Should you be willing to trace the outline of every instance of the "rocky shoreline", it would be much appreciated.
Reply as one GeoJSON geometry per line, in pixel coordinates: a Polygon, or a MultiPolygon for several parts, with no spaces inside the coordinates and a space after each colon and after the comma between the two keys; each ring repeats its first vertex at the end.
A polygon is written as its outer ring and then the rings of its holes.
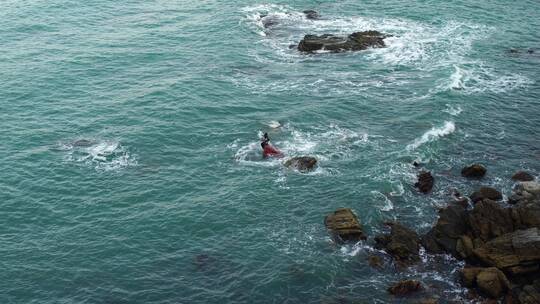
{"type": "MultiPolygon", "coordinates": [[[[493,302],[531,304],[540,303],[540,185],[530,173],[519,171],[511,177],[516,183],[511,194],[505,202],[501,193],[494,188],[482,186],[465,198],[456,192],[446,207],[440,209],[437,222],[426,234],[421,235],[397,222],[389,222],[385,223],[390,229],[388,233],[377,235],[372,238],[374,247],[383,251],[390,256],[395,266],[402,269],[421,262],[420,253],[422,249],[429,254],[447,254],[465,263],[465,267],[460,270],[460,281],[463,286],[469,288],[469,296],[478,301],[484,299],[489,303],[493,302]]],[[[325,217],[325,224],[336,243],[353,242],[369,239],[364,233],[360,222],[352,210],[348,208],[341,208],[325,217]]],[[[419,280],[405,280],[389,286],[388,292],[396,297],[411,296],[424,288],[419,280]]],[[[419,192],[429,194],[435,180],[429,171],[421,171],[418,176],[418,181],[415,185],[419,192]]],[[[461,173],[464,178],[481,180],[488,170],[481,165],[476,164],[463,168],[461,173]]],[[[369,256],[368,263],[377,269],[381,265],[380,256],[369,256]]],[[[422,299],[421,303],[438,303],[437,299],[422,299]]]]}

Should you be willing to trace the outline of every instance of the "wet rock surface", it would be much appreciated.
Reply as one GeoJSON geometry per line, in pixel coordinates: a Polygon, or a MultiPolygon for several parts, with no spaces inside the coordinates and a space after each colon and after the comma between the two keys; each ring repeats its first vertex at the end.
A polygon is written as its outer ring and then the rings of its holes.
{"type": "Polygon", "coordinates": [[[288,160],[284,163],[285,166],[292,169],[295,169],[302,172],[310,171],[312,170],[316,167],[317,163],[317,159],[313,157],[307,156],[303,156],[301,157],[294,157],[288,160]]]}
{"type": "Polygon", "coordinates": [[[390,233],[376,236],[375,238],[376,248],[384,250],[393,257],[396,262],[403,265],[408,265],[416,262],[420,260],[419,254],[420,240],[416,232],[398,223],[386,223],[391,229],[390,233]]]}
{"type": "Polygon", "coordinates": [[[420,282],[415,280],[406,280],[395,283],[387,289],[389,293],[396,296],[405,296],[415,292],[421,291],[422,290],[422,286],[420,282]]]}
{"type": "Polygon", "coordinates": [[[533,177],[530,173],[523,171],[519,171],[515,173],[511,178],[516,181],[533,181],[534,179],[534,175],[533,177]]]}
{"type": "Polygon", "coordinates": [[[380,48],[385,47],[384,39],[388,36],[377,31],[370,30],[372,31],[355,32],[345,37],[331,34],[317,35],[305,35],[298,45],[298,50],[302,52],[308,52],[308,53],[322,50],[336,53],[339,52],[364,50],[370,48],[380,48]]]}
{"type": "Polygon", "coordinates": [[[351,242],[355,242],[367,239],[362,229],[360,222],[356,216],[351,209],[347,208],[340,208],[325,217],[325,225],[331,234],[333,239],[338,243],[351,242]]]}
{"type": "Polygon", "coordinates": [[[313,10],[304,10],[303,12],[307,19],[315,20],[320,18],[320,16],[318,12],[313,10]]]}
{"type": "Polygon", "coordinates": [[[472,178],[481,178],[486,174],[487,170],[485,167],[479,164],[473,164],[462,169],[461,174],[463,177],[472,178]]]}
{"type": "Polygon", "coordinates": [[[428,193],[432,190],[434,182],[434,178],[433,177],[429,171],[423,171],[418,174],[418,180],[415,184],[415,187],[417,187],[421,193],[428,193]]]}

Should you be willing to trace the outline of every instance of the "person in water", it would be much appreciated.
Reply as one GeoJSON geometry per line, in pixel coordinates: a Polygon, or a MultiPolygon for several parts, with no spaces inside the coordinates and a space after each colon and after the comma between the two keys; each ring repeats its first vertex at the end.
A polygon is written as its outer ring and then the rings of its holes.
{"type": "Polygon", "coordinates": [[[270,140],[267,133],[265,133],[261,141],[261,146],[263,150],[263,156],[264,158],[273,157],[282,157],[283,153],[269,143],[270,140]]]}

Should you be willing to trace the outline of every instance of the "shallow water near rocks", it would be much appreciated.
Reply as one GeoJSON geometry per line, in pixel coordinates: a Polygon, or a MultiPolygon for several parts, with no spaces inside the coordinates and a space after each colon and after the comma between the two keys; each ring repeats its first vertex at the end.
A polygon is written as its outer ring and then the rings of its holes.
{"type": "Polygon", "coordinates": [[[322,223],[325,215],[342,206],[356,211],[369,238],[384,230],[383,221],[397,220],[423,234],[436,219],[437,209],[445,204],[452,187],[467,195],[480,185],[490,185],[508,195],[512,186],[511,175],[520,168],[539,174],[540,77],[540,3],[536,1],[423,2],[413,1],[325,1],[215,2],[128,1],[124,2],[5,1],[0,12],[0,125],[3,132],[0,143],[0,201],[3,219],[0,223],[0,303],[416,303],[419,297],[396,300],[385,291],[391,283],[404,278],[420,279],[428,288],[420,297],[437,297],[442,301],[469,301],[455,279],[458,262],[448,257],[422,254],[423,263],[397,272],[386,256],[383,269],[368,267],[367,255],[379,254],[370,241],[342,246],[333,245],[322,223]],[[305,55],[292,48],[305,34],[347,34],[371,29],[391,34],[386,48],[336,54],[322,53],[305,55]],[[282,160],[262,160],[258,138],[267,131],[275,144],[289,156],[315,155],[319,168],[307,175],[282,167],[282,160]],[[421,195],[412,187],[417,173],[412,161],[418,161],[435,176],[435,187],[430,195],[421,195]],[[472,162],[482,162],[489,170],[483,181],[467,181],[460,177],[460,168],[472,162]],[[309,20],[301,13],[308,8],[320,12],[321,20],[309,20]],[[271,28],[263,27],[262,15],[277,21],[271,28]]]}

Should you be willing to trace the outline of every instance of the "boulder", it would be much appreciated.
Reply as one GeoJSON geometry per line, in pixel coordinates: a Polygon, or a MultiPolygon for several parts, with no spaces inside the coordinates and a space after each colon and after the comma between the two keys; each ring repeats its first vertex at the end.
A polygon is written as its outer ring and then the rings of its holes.
{"type": "Polygon", "coordinates": [[[484,294],[492,298],[496,299],[504,295],[506,291],[510,289],[510,283],[502,271],[494,267],[485,268],[480,271],[476,277],[476,283],[480,291],[484,294]]]}
{"type": "Polygon", "coordinates": [[[540,183],[533,181],[527,182],[521,182],[516,185],[513,190],[513,193],[509,199],[509,203],[514,204],[534,202],[540,201],[540,183]]]}
{"type": "Polygon", "coordinates": [[[462,235],[458,240],[457,238],[456,246],[456,250],[460,256],[464,259],[468,258],[468,257],[472,256],[474,247],[472,239],[470,237],[466,235],[462,235]]]}
{"type": "Polygon", "coordinates": [[[283,164],[287,167],[298,170],[303,172],[308,171],[314,169],[317,163],[317,159],[313,157],[307,156],[304,156],[300,157],[294,157],[290,159],[289,159],[283,164]]]}
{"type": "Polygon", "coordinates": [[[311,10],[305,10],[303,12],[307,19],[312,19],[312,20],[321,18],[317,11],[311,10]]]}
{"type": "Polygon", "coordinates": [[[396,296],[404,296],[414,292],[418,292],[418,291],[422,290],[422,286],[420,282],[415,280],[403,280],[405,281],[401,281],[394,284],[388,288],[388,292],[396,296]]]}
{"type": "Polygon", "coordinates": [[[473,254],[480,260],[487,265],[496,267],[504,271],[514,274],[519,274],[536,269],[540,262],[540,231],[537,227],[524,230],[518,230],[503,235],[493,239],[474,249],[473,254]]]}
{"type": "Polygon", "coordinates": [[[413,231],[397,223],[387,223],[391,228],[390,233],[381,235],[375,237],[376,247],[378,249],[383,249],[395,259],[399,263],[407,265],[416,262],[420,260],[419,253],[420,241],[418,235],[413,231]]]}
{"type": "Polygon", "coordinates": [[[433,187],[434,182],[434,178],[433,177],[429,171],[423,171],[418,174],[418,180],[415,184],[415,185],[419,190],[419,191],[423,193],[427,193],[431,191],[433,187]]]}
{"type": "Polygon", "coordinates": [[[512,180],[519,181],[527,182],[528,181],[532,181],[534,180],[534,176],[533,176],[527,172],[523,171],[517,171],[512,177],[511,176],[512,180]]]}
{"type": "Polygon", "coordinates": [[[422,244],[427,251],[433,253],[441,253],[446,252],[450,253],[456,257],[460,258],[461,256],[456,250],[457,241],[461,236],[466,235],[470,228],[467,218],[467,210],[463,207],[459,205],[449,205],[448,207],[444,208],[439,211],[439,218],[436,224],[422,239],[422,244]]]}
{"type": "Polygon", "coordinates": [[[467,267],[460,270],[460,274],[461,280],[463,285],[467,287],[472,288],[476,286],[476,278],[482,269],[481,267],[467,267]]]}
{"type": "Polygon", "coordinates": [[[540,279],[537,280],[533,282],[535,283],[529,285],[525,285],[519,293],[518,296],[519,302],[522,304],[536,304],[540,303],[540,279]]]}
{"type": "Polygon", "coordinates": [[[473,164],[462,169],[461,174],[463,177],[472,178],[481,178],[485,175],[487,171],[485,167],[479,164],[473,164]]]}
{"type": "Polygon", "coordinates": [[[333,238],[337,243],[351,242],[356,242],[360,240],[365,240],[366,238],[359,221],[357,217],[350,208],[340,208],[325,217],[325,225],[330,232],[333,238]]]}
{"type": "Polygon", "coordinates": [[[494,188],[490,187],[482,186],[484,187],[481,187],[470,195],[470,199],[475,203],[482,200],[486,199],[495,200],[500,200],[503,198],[501,192],[500,192],[494,188]]]}
{"type": "Polygon", "coordinates": [[[475,205],[473,210],[468,213],[468,220],[471,233],[475,238],[479,238],[484,242],[514,231],[514,226],[511,209],[501,207],[498,203],[487,199],[481,201],[475,205]]]}
{"type": "Polygon", "coordinates": [[[380,48],[385,47],[384,39],[388,36],[376,31],[365,31],[361,32],[355,32],[346,37],[338,36],[330,34],[318,35],[305,35],[298,45],[298,50],[302,52],[314,52],[320,50],[324,50],[336,53],[339,52],[364,50],[370,48],[380,48]]]}

